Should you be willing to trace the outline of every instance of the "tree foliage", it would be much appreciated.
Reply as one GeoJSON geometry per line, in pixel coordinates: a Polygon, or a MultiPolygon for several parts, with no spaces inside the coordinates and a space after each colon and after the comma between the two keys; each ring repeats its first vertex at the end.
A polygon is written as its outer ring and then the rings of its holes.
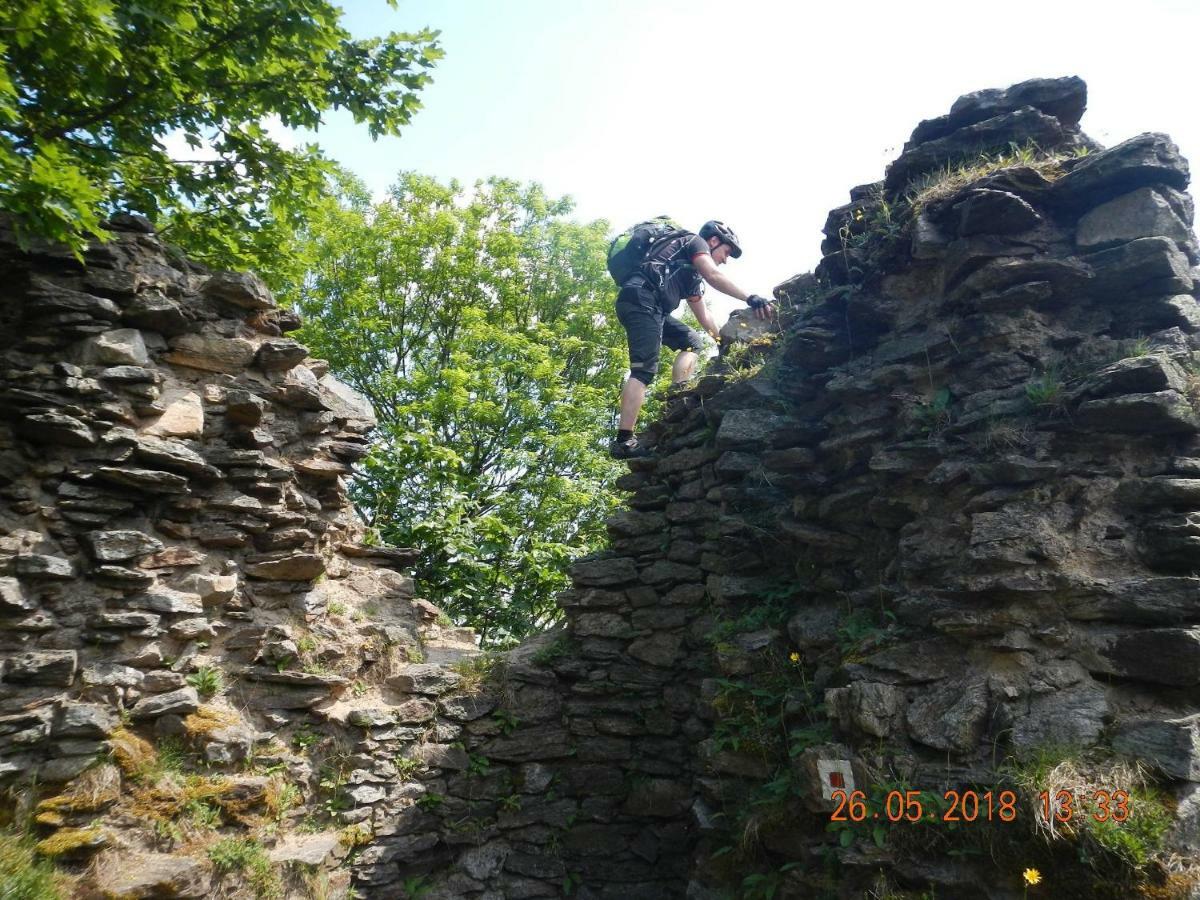
{"type": "Polygon", "coordinates": [[[555,618],[554,593],[565,586],[568,559],[597,545],[615,500],[609,486],[617,468],[605,454],[626,362],[623,334],[612,311],[613,289],[604,267],[607,223],[577,224],[566,219],[571,202],[547,198],[541,188],[493,178],[471,190],[406,173],[383,202],[372,203],[360,183],[344,178],[340,197],[311,222],[307,277],[281,292],[293,298],[307,322],[300,336],[343,379],[370,398],[381,421],[376,443],[353,490],[356,503],[382,539],[422,551],[416,574],[421,590],[461,623],[473,625],[492,644],[506,643],[555,618]]]}
{"type": "Polygon", "coordinates": [[[441,52],[431,31],[355,41],[339,24],[341,10],[326,0],[14,0],[0,5],[0,205],[12,214],[24,237],[42,236],[80,248],[103,214],[115,207],[141,213],[166,225],[169,239],[216,264],[264,268],[324,189],[328,165],[314,146],[289,150],[270,137],[263,121],[273,116],[289,127],[317,128],[327,109],[346,109],[375,136],[399,133],[419,106],[417,95],[441,52]]]}

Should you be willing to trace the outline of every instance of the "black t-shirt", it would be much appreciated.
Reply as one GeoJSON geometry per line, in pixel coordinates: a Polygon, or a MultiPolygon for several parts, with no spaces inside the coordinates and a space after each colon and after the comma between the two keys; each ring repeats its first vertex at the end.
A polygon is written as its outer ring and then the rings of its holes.
{"type": "Polygon", "coordinates": [[[688,240],[684,241],[676,252],[667,258],[670,275],[660,295],[660,303],[664,312],[670,315],[684,298],[702,295],[704,291],[704,281],[692,264],[698,255],[710,255],[710,249],[706,241],[697,235],[692,235],[688,240]]]}

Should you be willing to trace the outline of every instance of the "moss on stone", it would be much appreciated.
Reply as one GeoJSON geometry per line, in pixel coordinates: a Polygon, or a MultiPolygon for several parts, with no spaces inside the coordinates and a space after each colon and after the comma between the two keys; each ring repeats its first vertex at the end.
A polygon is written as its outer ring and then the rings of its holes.
{"type": "Polygon", "coordinates": [[[140,777],[153,766],[157,758],[154,748],[150,743],[121,725],[109,735],[109,744],[113,757],[123,772],[132,777],[140,777]]]}
{"type": "Polygon", "coordinates": [[[88,770],[73,782],[68,790],[58,795],[41,800],[37,806],[39,823],[61,825],[62,821],[54,822],[49,819],[43,820],[43,816],[51,817],[60,813],[87,812],[96,812],[117,801],[120,796],[120,777],[112,765],[101,765],[88,770]]]}
{"type": "Polygon", "coordinates": [[[85,828],[63,828],[36,844],[35,849],[39,855],[49,858],[57,858],[77,855],[98,850],[107,845],[111,839],[109,833],[101,827],[87,827],[85,828]]]}
{"type": "Polygon", "coordinates": [[[221,729],[242,724],[242,719],[237,713],[209,705],[202,705],[193,713],[187,716],[184,721],[184,727],[187,734],[193,739],[201,738],[221,729]]]}

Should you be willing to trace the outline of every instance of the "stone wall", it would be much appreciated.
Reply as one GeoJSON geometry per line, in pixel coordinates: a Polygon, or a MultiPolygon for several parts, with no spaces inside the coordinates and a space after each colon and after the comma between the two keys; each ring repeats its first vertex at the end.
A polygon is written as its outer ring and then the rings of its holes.
{"type": "Polygon", "coordinates": [[[213,846],[229,838],[274,864],[249,890],[262,897],[317,879],[327,893],[344,893],[350,872],[338,862],[369,834],[376,812],[411,803],[412,779],[399,777],[393,762],[403,748],[432,739],[434,703],[393,680],[420,660],[443,664],[478,653],[471,633],[439,623],[437,609],[413,597],[409,551],[368,547],[344,488],[351,464],[365,455],[374,416],[369,406],[285,333],[299,326],[254,276],[209,272],[164,248],[145,221],[124,215],[81,261],[54,247],[20,249],[9,231],[0,231],[4,326],[0,337],[0,771],[19,822],[35,816],[40,851],[108,896],[201,896],[212,890],[236,893],[248,874],[214,865],[213,846]]]}
{"type": "Polygon", "coordinates": [[[574,568],[565,632],[541,650],[542,667],[510,666],[508,684],[518,698],[512,735],[467,740],[517,792],[523,815],[498,822],[456,865],[490,890],[460,882],[460,896],[784,897],[1021,896],[1023,866],[1039,866],[1045,889],[1067,896],[1191,896],[1195,858],[1200,611],[1193,525],[1200,446],[1200,325],[1187,165],[1167,136],[1147,133],[1105,151],[1078,130],[1087,95],[1080,79],[1057,79],[964,96],[947,116],[922,123],[882,182],[853,189],[850,203],[830,212],[821,266],[776,290],[790,311],[780,332],[737,316],[725,331],[750,346],[724,356],[725,371],[675,395],[651,431],[656,457],[631,464],[628,507],[610,520],[611,550],[574,568]],[[1034,776],[1047,758],[1051,789],[1134,793],[1144,857],[1123,856],[1083,826],[1054,829],[1038,812],[1034,776]],[[829,827],[835,788],[860,789],[881,815],[887,789],[920,789],[933,822],[829,827]],[[930,806],[947,791],[1008,791],[1014,820],[951,830],[930,806]],[[553,794],[527,800],[528,784],[554,784],[553,794]]]}

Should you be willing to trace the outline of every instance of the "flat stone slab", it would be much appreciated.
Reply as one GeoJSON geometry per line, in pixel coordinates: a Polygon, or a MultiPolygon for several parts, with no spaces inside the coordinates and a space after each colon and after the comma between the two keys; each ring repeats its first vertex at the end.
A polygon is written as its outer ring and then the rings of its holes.
{"type": "Polygon", "coordinates": [[[204,295],[250,310],[263,310],[272,308],[275,304],[271,293],[261,278],[252,273],[222,271],[214,274],[205,284],[203,290],[204,295]]]}
{"type": "Polygon", "coordinates": [[[131,709],[130,714],[134,719],[156,718],[167,714],[180,715],[187,715],[196,711],[199,707],[199,698],[195,689],[189,686],[167,693],[144,697],[131,709]]]}
{"type": "Polygon", "coordinates": [[[256,359],[256,364],[265,371],[285,371],[302,362],[308,355],[308,349],[295,340],[285,338],[267,340],[260,346],[256,359]]]}
{"type": "Polygon", "coordinates": [[[885,187],[890,194],[900,191],[914,178],[937,169],[944,164],[975,156],[985,151],[1006,147],[1014,143],[1020,146],[1031,141],[1046,149],[1062,145],[1067,137],[1067,131],[1056,117],[1044,114],[1029,105],[1015,110],[1002,113],[957,129],[943,136],[916,145],[902,153],[887,169],[885,187]]]}
{"type": "Polygon", "coordinates": [[[1078,224],[1076,234],[1076,245],[1085,250],[1100,249],[1144,237],[1165,236],[1183,245],[1194,240],[1190,227],[1180,217],[1166,195],[1170,193],[1177,197],[1185,197],[1161,186],[1156,189],[1149,187],[1140,188],[1097,207],[1085,215],[1078,224]]]}
{"type": "Polygon", "coordinates": [[[236,374],[246,369],[254,359],[257,349],[253,343],[243,338],[226,338],[193,334],[184,334],[170,341],[171,351],[163,356],[164,361],[177,365],[212,372],[236,374]]]}
{"type": "Polygon", "coordinates": [[[115,900],[142,900],[146,898],[197,898],[206,896],[209,892],[211,877],[208,863],[195,858],[163,854],[132,853],[124,851],[107,855],[98,862],[98,871],[102,873],[99,883],[103,883],[106,896],[115,900]]]}
{"type": "Polygon", "coordinates": [[[26,415],[16,423],[16,430],[24,439],[37,443],[79,448],[94,446],[96,437],[88,426],[80,420],[66,414],[54,411],[50,412],[26,415]]]}
{"type": "Polygon", "coordinates": [[[387,680],[388,685],[401,692],[418,694],[437,695],[450,691],[458,685],[462,678],[459,674],[443,666],[428,664],[414,664],[406,667],[400,672],[387,680]]]}
{"type": "Polygon", "coordinates": [[[1175,144],[1167,135],[1159,133],[1144,133],[1102,151],[1090,154],[1075,165],[1069,173],[1055,183],[1050,195],[1055,204],[1073,209],[1093,207],[1141,187],[1152,185],[1164,185],[1181,191],[1186,189],[1190,178],[1188,165],[1175,144]]]}
{"type": "Polygon", "coordinates": [[[10,683],[64,687],[71,686],[78,668],[78,656],[75,650],[45,650],[27,652],[13,656],[0,663],[0,670],[3,674],[3,680],[10,683]]]}
{"type": "Polygon", "coordinates": [[[1075,425],[1084,431],[1132,434],[1188,434],[1200,431],[1200,420],[1187,400],[1179,393],[1170,390],[1146,394],[1134,394],[1088,401],[1080,405],[1075,417],[1075,425]]]}
{"type": "Polygon", "coordinates": [[[575,585],[599,587],[613,586],[636,581],[639,577],[633,558],[622,557],[605,559],[579,560],[571,565],[571,575],[575,585]]]}
{"type": "Polygon", "coordinates": [[[293,671],[279,671],[265,667],[251,667],[243,670],[241,675],[248,680],[301,687],[327,687],[345,684],[348,680],[341,676],[293,671]]]}
{"type": "Polygon", "coordinates": [[[1114,750],[1147,761],[1171,777],[1193,781],[1200,781],[1200,716],[1194,715],[1183,718],[1168,720],[1136,720],[1118,724],[1114,730],[1112,745],[1114,750]]]}
{"type": "Polygon", "coordinates": [[[920,144],[942,137],[962,127],[979,122],[1002,113],[1014,111],[1023,107],[1032,107],[1059,120],[1064,127],[1071,128],[1079,124],[1087,102],[1087,90],[1085,82],[1077,76],[1047,79],[1043,78],[1028,80],[1004,89],[985,89],[960,96],[953,104],[948,114],[920,122],[903,149],[907,151],[920,144]]]}
{"type": "Polygon", "coordinates": [[[105,466],[97,469],[95,475],[98,479],[152,494],[186,494],[191,492],[186,478],[178,474],[148,469],[105,466]]]}
{"type": "Polygon", "coordinates": [[[93,559],[101,562],[121,562],[161,550],[163,546],[162,542],[141,532],[133,530],[115,530],[111,531],[92,531],[82,537],[93,559]]]}
{"type": "Polygon", "coordinates": [[[269,853],[269,858],[272,863],[281,864],[297,863],[307,866],[334,867],[345,854],[339,832],[327,832],[309,835],[289,835],[278,843],[269,853]]]}
{"type": "Polygon", "coordinates": [[[354,558],[364,558],[379,562],[392,568],[403,569],[410,568],[420,555],[420,551],[413,548],[406,548],[371,546],[358,543],[344,542],[338,548],[343,555],[354,558]]]}
{"type": "Polygon", "coordinates": [[[310,581],[325,572],[325,561],[320,555],[300,553],[246,564],[244,568],[245,574],[251,578],[272,581],[310,581]]]}

